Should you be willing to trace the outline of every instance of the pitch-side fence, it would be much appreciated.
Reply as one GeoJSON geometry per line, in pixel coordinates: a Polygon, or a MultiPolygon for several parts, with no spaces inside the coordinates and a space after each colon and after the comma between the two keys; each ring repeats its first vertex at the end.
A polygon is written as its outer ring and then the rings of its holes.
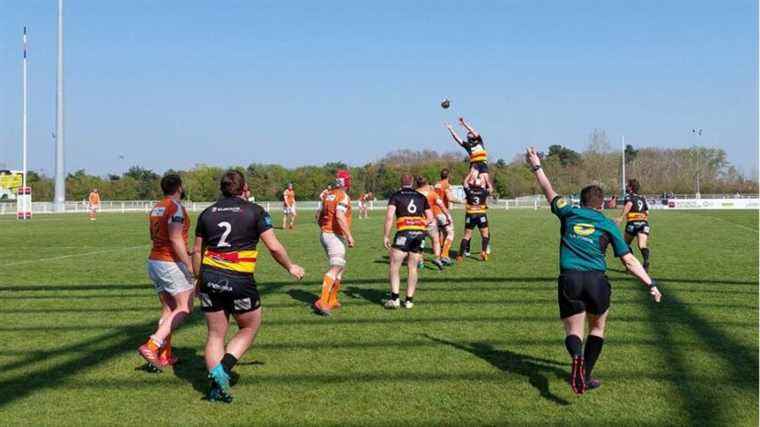
{"type": "MultiPolygon", "coordinates": [[[[684,208],[730,208],[729,205],[733,205],[737,208],[754,208],[760,205],[757,196],[727,195],[703,195],[698,199],[691,195],[672,195],[667,199],[657,196],[647,197],[651,209],[684,208]]],[[[491,200],[488,205],[493,209],[548,209],[548,204],[542,196],[528,196],[515,199],[505,199],[491,200]]],[[[147,212],[155,205],[156,201],[101,201],[99,212],[125,213],[132,212],[147,212]]],[[[67,201],[62,212],[57,212],[52,202],[32,202],[32,210],[34,214],[66,213],[83,213],[88,211],[88,205],[86,201],[67,201]]],[[[183,203],[190,212],[200,212],[214,202],[200,202],[187,201],[183,203]]],[[[277,212],[282,211],[283,205],[281,201],[256,201],[268,211],[277,212]]],[[[297,210],[314,211],[320,206],[318,201],[297,201],[297,210]]],[[[0,215],[15,215],[17,207],[16,203],[0,203],[0,215]]],[[[368,202],[370,210],[381,210],[386,208],[388,201],[382,200],[368,202]]],[[[463,210],[463,205],[455,204],[451,207],[455,210],[463,210]]],[[[358,201],[352,201],[354,208],[358,210],[358,201]]],[[[571,199],[573,203],[578,203],[576,199],[571,199]]]]}

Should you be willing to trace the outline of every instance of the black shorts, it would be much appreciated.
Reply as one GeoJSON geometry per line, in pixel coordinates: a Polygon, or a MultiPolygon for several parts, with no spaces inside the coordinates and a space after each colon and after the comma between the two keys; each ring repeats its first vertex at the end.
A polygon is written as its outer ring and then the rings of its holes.
{"type": "Polygon", "coordinates": [[[480,229],[489,227],[487,214],[483,213],[475,213],[471,214],[467,213],[465,217],[465,229],[471,230],[477,227],[480,229]]]}
{"type": "Polygon", "coordinates": [[[217,312],[223,310],[229,314],[239,314],[254,311],[262,306],[253,276],[245,276],[226,273],[215,269],[203,268],[201,272],[200,283],[200,297],[203,312],[217,312]]]}
{"type": "Polygon", "coordinates": [[[481,162],[471,162],[470,165],[470,169],[475,169],[478,173],[482,174],[485,173],[489,173],[489,170],[487,162],[479,161],[481,162]]]}
{"type": "Polygon", "coordinates": [[[625,231],[627,235],[635,236],[641,234],[649,235],[650,231],[650,226],[648,221],[631,221],[626,224],[625,231]]]}
{"type": "Polygon", "coordinates": [[[393,241],[392,248],[405,252],[416,253],[421,253],[423,250],[424,243],[427,233],[423,231],[400,231],[395,234],[393,241]]]}
{"type": "Polygon", "coordinates": [[[610,306],[611,286],[605,273],[598,271],[563,271],[558,278],[558,302],[561,319],[586,311],[595,315],[600,315],[606,312],[610,306]]]}

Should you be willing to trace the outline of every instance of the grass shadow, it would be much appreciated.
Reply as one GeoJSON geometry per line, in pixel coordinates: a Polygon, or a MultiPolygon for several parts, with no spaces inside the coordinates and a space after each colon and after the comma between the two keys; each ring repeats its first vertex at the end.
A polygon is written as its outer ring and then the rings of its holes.
{"type": "Polygon", "coordinates": [[[345,289],[344,292],[348,297],[353,298],[360,298],[371,302],[375,304],[382,305],[384,301],[384,299],[388,298],[388,292],[380,290],[371,288],[363,288],[352,286],[345,289]]]}
{"type": "Polygon", "coordinates": [[[192,385],[193,389],[204,395],[208,392],[209,386],[208,374],[203,356],[195,349],[184,347],[173,347],[172,352],[179,360],[177,364],[172,368],[175,376],[192,385]]]}
{"type": "Polygon", "coordinates": [[[541,397],[559,405],[569,405],[568,401],[552,393],[549,387],[549,381],[545,374],[549,374],[564,379],[567,375],[567,371],[558,367],[564,364],[551,360],[529,356],[507,350],[496,350],[491,343],[475,342],[466,345],[433,337],[428,335],[423,335],[428,339],[472,354],[486,361],[496,368],[508,374],[515,374],[526,377],[530,385],[538,391],[541,397]]]}
{"type": "Polygon", "coordinates": [[[299,289],[292,289],[287,291],[287,294],[293,299],[302,303],[306,305],[310,305],[314,303],[319,297],[319,296],[313,293],[309,292],[299,289]]]}

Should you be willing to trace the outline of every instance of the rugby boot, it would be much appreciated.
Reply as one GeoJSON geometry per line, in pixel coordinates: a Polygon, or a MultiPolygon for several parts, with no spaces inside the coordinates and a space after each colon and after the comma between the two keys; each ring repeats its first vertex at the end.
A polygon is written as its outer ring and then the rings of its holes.
{"type": "Polygon", "coordinates": [[[212,394],[218,394],[219,400],[229,403],[232,399],[230,381],[230,377],[226,372],[220,362],[219,364],[211,370],[210,369],[208,378],[212,381],[211,391],[209,393],[209,400],[211,400],[212,394]],[[215,387],[219,392],[214,392],[215,387]]]}
{"type": "Polygon", "coordinates": [[[593,390],[600,387],[602,382],[598,380],[593,378],[586,378],[585,380],[586,390],[593,390]]]}
{"type": "Polygon", "coordinates": [[[439,259],[433,259],[432,262],[439,270],[443,270],[444,269],[444,265],[442,261],[439,259]]]}
{"type": "Polygon", "coordinates": [[[319,299],[313,303],[312,307],[315,312],[316,313],[323,316],[330,316],[330,310],[324,307],[324,305],[321,299],[319,299]]]}
{"type": "Polygon", "coordinates": [[[480,257],[481,261],[485,262],[489,260],[488,259],[489,256],[487,252],[481,252],[480,257]]]}
{"type": "Polygon", "coordinates": [[[406,300],[403,303],[403,307],[406,309],[411,309],[414,307],[414,303],[412,301],[406,300]]]}
{"type": "Polygon", "coordinates": [[[585,377],[584,361],[583,357],[575,356],[572,360],[572,369],[570,379],[569,381],[573,392],[579,395],[583,394],[586,390],[585,377]]]}
{"type": "Polygon", "coordinates": [[[384,307],[387,309],[396,309],[400,308],[401,304],[399,300],[400,299],[390,299],[385,302],[384,307]]]}
{"type": "Polygon", "coordinates": [[[148,369],[157,372],[161,372],[164,365],[160,360],[157,350],[152,349],[147,343],[142,345],[138,348],[138,352],[143,359],[148,363],[148,369]]]}

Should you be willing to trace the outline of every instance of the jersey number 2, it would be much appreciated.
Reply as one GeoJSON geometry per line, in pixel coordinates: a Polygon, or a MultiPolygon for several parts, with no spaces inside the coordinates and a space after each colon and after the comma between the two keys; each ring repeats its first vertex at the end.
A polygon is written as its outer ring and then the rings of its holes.
{"type": "Polygon", "coordinates": [[[224,228],[225,230],[222,235],[217,245],[217,247],[230,247],[231,245],[226,241],[230,233],[231,233],[232,227],[230,223],[226,221],[225,221],[218,223],[218,228],[224,228]]]}

